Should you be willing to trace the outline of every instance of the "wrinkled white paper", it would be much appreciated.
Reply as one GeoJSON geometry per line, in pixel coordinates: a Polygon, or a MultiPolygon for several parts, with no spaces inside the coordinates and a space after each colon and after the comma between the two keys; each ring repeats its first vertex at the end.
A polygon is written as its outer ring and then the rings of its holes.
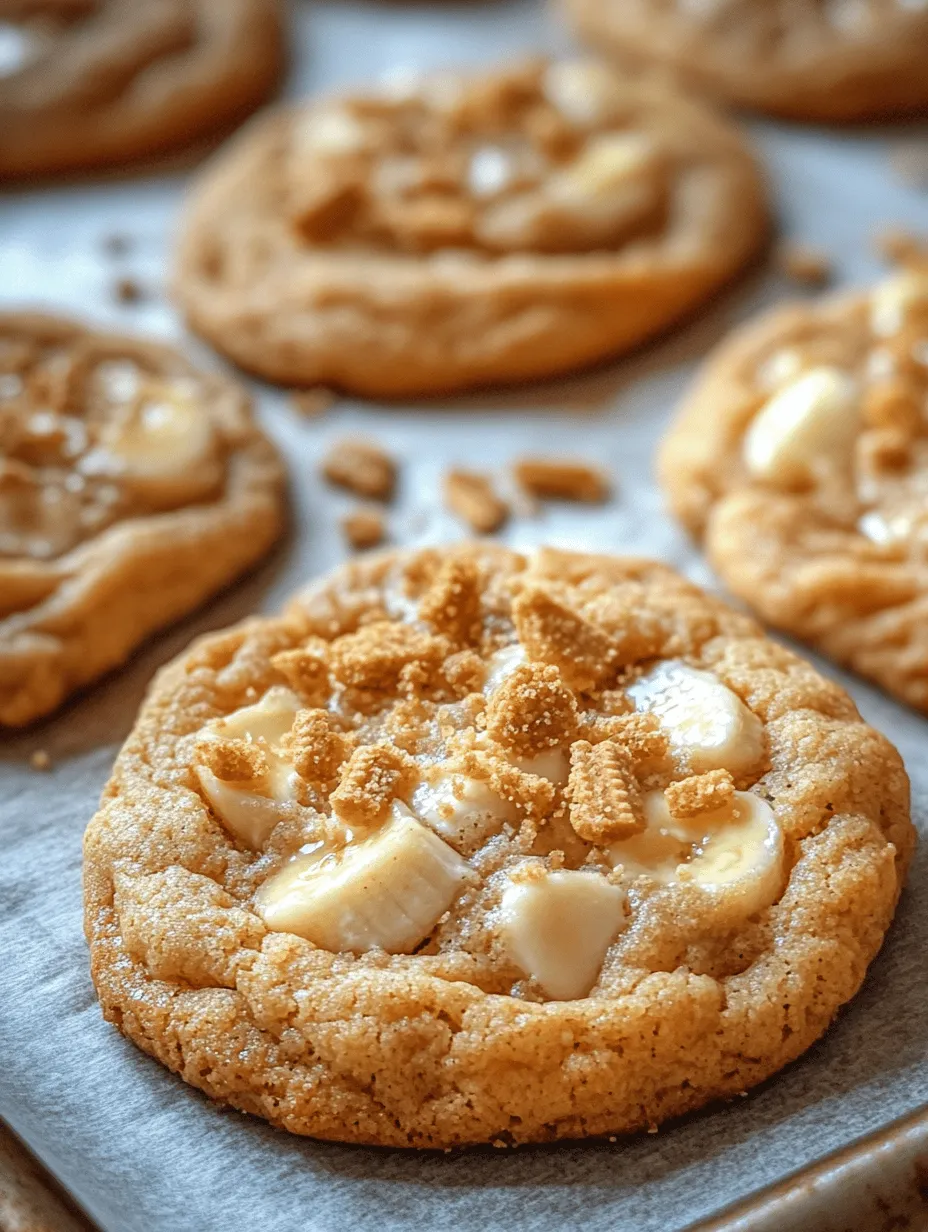
{"type": "MultiPolygon", "coordinates": [[[[386,409],[344,400],[319,421],[299,419],[276,390],[258,389],[262,414],[290,460],[296,517],[293,536],[259,572],[153,643],[49,723],[0,743],[0,1111],[107,1232],[265,1232],[422,1229],[679,1229],[928,1100],[924,957],[928,949],[928,868],[922,851],[887,944],[859,994],[820,1046],[750,1097],[655,1134],[619,1142],[426,1156],[301,1141],[213,1104],[138,1051],[102,1022],[88,974],[80,905],[80,839],[153,671],[196,635],[260,609],[273,610],[298,583],[343,558],[336,520],[351,502],[316,485],[315,464],[327,441],[358,429],[383,439],[403,461],[403,484],[390,524],[398,543],[434,542],[463,533],[440,509],[440,476],[446,463],[500,467],[521,451],[575,453],[608,463],[615,473],[618,499],[604,508],[551,507],[535,520],[516,520],[504,537],[515,546],[548,542],[660,556],[704,583],[712,580],[694,552],[664,516],[650,472],[655,443],[694,365],[731,325],[787,290],[773,275],[754,272],[677,333],[624,362],[579,378],[518,391],[386,409]],[[39,747],[51,753],[51,772],[31,771],[28,754],[39,747]]],[[[180,338],[180,327],[164,298],[167,253],[188,172],[175,171],[0,195],[0,306],[44,305],[82,312],[111,325],[180,338]],[[155,294],[137,308],[118,308],[109,295],[113,277],[126,272],[155,294]],[[119,259],[103,256],[102,239],[115,231],[132,236],[132,251],[119,259]]],[[[298,8],[293,93],[372,78],[391,68],[486,58],[558,44],[541,9],[523,0],[431,4],[325,0],[298,8]]],[[[928,225],[928,199],[894,181],[886,156],[900,129],[837,132],[755,123],[784,228],[833,255],[841,282],[868,279],[878,271],[867,245],[875,227],[888,221],[928,225]]],[[[849,685],[868,719],[898,742],[912,775],[917,820],[928,816],[928,723],[826,664],[822,669],[849,685]]]]}

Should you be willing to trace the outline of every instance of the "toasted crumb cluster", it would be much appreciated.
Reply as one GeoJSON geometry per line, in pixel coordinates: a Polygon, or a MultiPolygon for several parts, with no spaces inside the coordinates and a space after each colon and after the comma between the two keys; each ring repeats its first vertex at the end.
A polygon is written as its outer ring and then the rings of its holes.
{"type": "Polygon", "coordinates": [[[527,457],[517,460],[513,467],[514,476],[522,488],[531,495],[540,499],[555,499],[597,504],[608,500],[610,493],[610,484],[607,476],[602,469],[585,462],[566,459],[527,457]]]}
{"type": "Polygon", "coordinates": [[[509,504],[498,495],[490,476],[477,472],[456,468],[447,472],[444,478],[444,495],[446,506],[474,532],[480,534],[491,534],[500,529],[508,521],[510,514],[509,504]]]}
{"type": "Polygon", "coordinates": [[[547,551],[528,559],[494,546],[470,546],[360,558],[299,596],[282,615],[204,639],[158,679],[86,837],[85,890],[95,981],[107,1014],[138,1042],[209,1093],[300,1133],[386,1144],[429,1145],[555,1138],[635,1129],[756,1083],[810,1045],[857,986],[890,920],[912,844],[905,775],[894,749],[861,722],[851,700],[752,624],[657,564],[547,551]],[[706,760],[738,760],[738,787],[723,766],[691,772],[692,747],[706,760]],[[745,761],[744,726],[762,725],[764,756],[745,761]],[[668,701],[660,682],[671,668],[692,690],[668,701]],[[691,702],[714,691],[723,702],[708,715],[691,702]],[[580,656],[567,658],[568,637],[579,631],[580,656]],[[227,1054],[234,1038],[235,1065],[206,1061],[227,1054]]]}
{"type": "Polygon", "coordinates": [[[712,359],[661,450],[660,474],[671,505],[690,530],[706,540],[709,557],[729,587],[773,623],[809,641],[919,709],[928,709],[928,643],[922,611],[928,590],[926,488],[928,481],[928,257],[915,247],[906,251],[909,262],[865,294],[843,295],[817,304],[780,309],[745,328],[712,359]]]}
{"type": "Polygon", "coordinates": [[[388,500],[392,497],[396,481],[397,470],[395,461],[387,451],[377,443],[360,438],[344,438],[335,442],[324,458],[322,465],[322,473],[329,482],[369,499],[388,500]]]}

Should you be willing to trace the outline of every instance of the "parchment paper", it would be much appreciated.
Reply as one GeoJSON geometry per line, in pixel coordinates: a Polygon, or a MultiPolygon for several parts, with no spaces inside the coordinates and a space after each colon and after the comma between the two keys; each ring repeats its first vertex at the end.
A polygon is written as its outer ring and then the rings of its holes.
{"type": "MultiPolygon", "coordinates": [[[[664,517],[649,471],[654,444],[695,363],[728,327],[786,290],[773,274],[757,272],[672,336],[630,360],[573,380],[512,392],[388,410],[344,400],[320,421],[299,420],[276,391],[258,389],[263,417],[290,459],[296,514],[294,535],[259,572],[138,653],[129,666],[87,692],[51,722],[0,745],[0,1111],[108,1232],[267,1232],[420,1229],[679,1229],[928,1100],[925,956],[928,951],[928,871],[922,850],[890,936],[861,993],[818,1047],[752,1096],[651,1135],[622,1142],[429,1156],[301,1141],[212,1104],[135,1049],[102,1021],[88,975],[80,914],[80,837],[153,671],[196,635],[260,609],[273,610],[298,583],[342,558],[335,521],[350,502],[316,486],[314,462],[331,438],[357,428],[381,438],[403,459],[403,487],[390,521],[397,542],[431,543],[463,533],[440,509],[439,480],[445,463],[500,466],[525,449],[597,456],[616,473],[618,499],[603,509],[552,507],[535,521],[516,520],[504,538],[515,546],[543,542],[654,554],[711,583],[697,556],[664,517]],[[30,770],[27,757],[39,747],[51,753],[52,771],[30,770]]],[[[182,336],[162,293],[169,239],[187,176],[184,170],[0,195],[0,303],[43,304],[76,310],[117,326],[182,336]],[[155,297],[132,310],[113,306],[109,289],[116,273],[137,275],[155,297]],[[102,256],[102,239],[114,230],[133,236],[133,251],[118,260],[102,256]]],[[[372,77],[391,67],[476,59],[558,44],[540,10],[530,3],[331,3],[294,10],[298,38],[291,93],[372,77]]],[[[833,254],[841,281],[867,280],[878,271],[867,245],[874,226],[889,221],[928,226],[928,198],[895,182],[886,160],[890,145],[919,130],[822,131],[754,123],[786,231],[833,254]]],[[[912,776],[916,818],[923,829],[928,811],[928,723],[824,663],[820,667],[850,687],[867,718],[899,743],[912,776]]]]}

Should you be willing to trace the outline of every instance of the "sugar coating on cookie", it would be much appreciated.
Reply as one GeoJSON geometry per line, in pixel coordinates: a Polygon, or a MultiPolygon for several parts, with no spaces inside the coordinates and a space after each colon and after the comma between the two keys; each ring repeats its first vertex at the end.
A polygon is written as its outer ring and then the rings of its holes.
{"type": "Polygon", "coordinates": [[[738,0],[561,0],[562,11],[577,31],[599,51],[613,54],[623,63],[659,65],[670,69],[687,84],[719,99],[796,119],[845,121],[899,115],[923,109],[928,103],[928,7],[919,0],[738,0]]]}
{"type": "Polygon", "coordinates": [[[44,0],[40,3],[6,4],[0,12],[0,178],[49,174],[135,160],[177,147],[241,120],[272,91],[283,65],[281,18],[276,0],[159,0],[154,4],[129,0],[44,0]]]}
{"type": "Polygon", "coordinates": [[[261,556],[280,531],[282,519],[282,474],[275,452],[253,423],[247,395],[231,382],[196,371],[180,354],[167,347],[90,331],[71,321],[39,315],[0,314],[0,725],[23,725],[50,711],[74,689],[120,663],[148,633],[187,612],[261,556]]]}
{"type": "Polygon", "coordinates": [[[928,584],[928,265],[917,260],[887,277],[870,292],[777,311],[752,324],[722,346],[689,397],[663,447],[659,471],[672,508],[695,534],[705,539],[708,555],[728,586],[772,622],[809,641],[921,710],[928,710],[928,644],[924,616],[928,584]]]}
{"type": "Polygon", "coordinates": [[[588,62],[535,62],[483,74],[446,72],[387,81],[376,91],[317,99],[277,114],[237,143],[204,174],[189,208],[176,264],[175,290],[193,326],[243,365],[281,383],[325,383],[377,395],[420,393],[544,375],[626,349],[682,314],[733,274],[756,249],[766,231],[763,192],[751,154],[728,124],[661,84],[588,62]]]}
{"type": "Polygon", "coordinates": [[[157,679],[85,840],[86,920],[96,985],[107,1016],[144,1048],[210,1094],[299,1133],[353,1141],[424,1146],[535,1140],[633,1130],[751,1086],[806,1049],[858,986],[891,918],[912,845],[905,772],[892,746],[862,723],[850,698],[741,617],[657,564],[546,551],[528,559],[495,547],[385,554],[355,562],[304,591],[278,619],[262,619],[202,641],[157,679]]]}

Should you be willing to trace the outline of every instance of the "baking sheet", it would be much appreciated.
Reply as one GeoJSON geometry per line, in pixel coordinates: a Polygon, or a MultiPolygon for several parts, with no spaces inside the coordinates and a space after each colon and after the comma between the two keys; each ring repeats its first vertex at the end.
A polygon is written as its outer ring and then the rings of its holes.
{"type": "MultiPolygon", "coordinates": [[[[274,610],[298,583],[344,558],[336,523],[351,502],[314,484],[315,463],[328,441],[357,429],[383,439],[403,462],[403,482],[390,522],[395,541],[422,545],[463,534],[440,509],[440,475],[447,464],[500,467],[523,450],[582,453],[611,465],[617,481],[617,500],[602,509],[550,507],[537,519],[517,519],[503,537],[515,547],[542,543],[654,554],[707,584],[706,568],[664,516],[649,471],[655,443],[695,364],[731,325],[788,290],[772,273],[758,270],[676,334],[630,359],[579,378],[516,391],[386,409],[342,400],[321,420],[300,420],[277,391],[256,387],[263,417],[290,459],[296,514],[294,535],[259,572],[156,641],[49,723],[0,743],[0,1111],[107,1232],[292,1232],[409,1228],[677,1230],[697,1221],[928,1101],[928,1019],[924,1006],[928,921],[928,857],[920,850],[893,930],[862,991],[823,1042],[779,1077],[741,1101],[625,1142],[419,1155],[301,1141],[212,1104],[139,1052],[102,1021],[89,979],[80,924],[80,837],[153,671],[199,634],[258,610],[274,610]],[[29,769],[29,754],[47,749],[54,767],[44,774],[29,769]]],[[[79,311],[111,326],[183,337],[163,293],[167,252],[188,173],[178,170],[0,195],[0,304],[42,304],[79,311]],[[133,309],[112,302],[112,280],[123,273],[138,278],[151,297],[133,309]],[[132,237],[131,252],[117,259],[103,255],[103,239],[116,231],[132,237]]],[[[563,39],[534,3],[331,3],[295,7],[296,59],[290,93],[370,79],[391,68],[493,58],[559,44],[563,39]]],[[[831,253],[841,282],[871,279],[879,270],[868,245],[875,227],[888,221],[928,228],[928,197],[894,180],[887,159],[894,143],[928,138],[925,126],[825,132],[756,122],[752,126],[767,162],[784,230],[831,253]]],[[[851,689],[868,719],[898,742],[912,776],[916,820],[924,832],[928,815],[928,723],[829,665],[819,664],[851,689]]]]}

